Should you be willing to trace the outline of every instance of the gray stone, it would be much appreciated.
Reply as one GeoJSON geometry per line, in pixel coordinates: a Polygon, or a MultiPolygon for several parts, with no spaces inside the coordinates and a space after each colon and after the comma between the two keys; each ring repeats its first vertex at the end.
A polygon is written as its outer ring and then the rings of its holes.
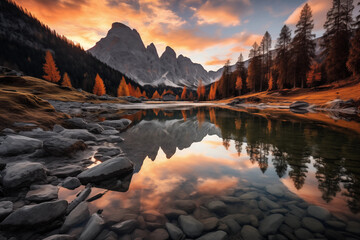
{"type": "Polygon", "coordinates": [[[75,226],[84,222],[90,217],[90,213],[88,207],[88,203],[86,202],[81,202],[66,218],[64,223],[62,227],[61,228],[61,232],[66,232],[71,229],[70,228],[75,226]]]}
{"type": "Polygon", "coordinates": [[[360,222],[350,221],[349,221],[346,228],[346,231],[351,233],[358,234],[359,236],[360,232],[360,222]]]}
{"type": "Polygon", "coordinates": [[[296,237],[301,240],[307,240],[312,238],[315,236],[312,233],[305,229],[301,228],[294,230],[294,232],[296,237]]]}
{"type": "Polygon", "coordinates": [[[62,131],[66,129],[60,125],[56,124],[55,126],[54,124],[53,131],[53,132],[58,133],[62,132],[62,131]]]}
{"type": "Polygon", "coordinates": [[[229,228],[231,233],[235,234],[239,232],[241,229],[241,227],[237,221],[236,221],[232,218],[225,218],[227,219],[222,219],[222,220],[229,228]]]}
{"type": "Polygon", "coordinates": [[[178,220],[181,227],[183,231],[188,237],[195,238],[200,236],[203,230],[203,224],[191,216],[187,215],[188,216],[182,215],[181,215],[178,220]]]}
{"type": "Polygon", "coordinates": [[[10,214],[13,210],[13,203],[10,201],[1,201],[0,204],[0,221],[10,214]]]}
{"type": "Polygon", "coordinates": [[[18,127],[36,127],[37,125],[33,123],[21,122],[15,122],[14,121],[13,126],[18,127]]]}
{"type": "Polygon", "coordinates": [[[30,189],[31,189],[26,195],[25,199],[31,201],[38,202],[42,202],[51,200],[59,198],[58,197],[58,192],[59,188],[57,186],[53,186],[53,185],[48,184],[46,185],[32,185],[30,189]]]}
{"type": "Polygon", "coordinates": [[[291,228],[295,229],[300,228],[301,224],[300,219],[297,217],[291,214],[287,215],[284,219],[284,223],[291,227],[291,228]]]}
{"type": "Polygon", "coordinates": [[[79,238],[79,240],[91,240],[95,239],[98,234],[102,231],[104,223],[104,221],[97,213],[93,214],[87,223],[84,229],[79,238]]]}
{"type": "Polygon", "coordinates": [[[327,223],[325,224],[333,228],[338,229],[344,230],[346,228],[346,224],[342,222],[333,220],[331,222],[330,220],[325,222],[325,223],[327,223]]]}
{"type": "Polygon", "coordinates": [[[329,219],[331,215],[329,211],[326,209],[319,206],[310,205],[307,210],[307,214],[320,220],[325,221],[329,219]]]}
{"type": "Polygon", "coordinates": [[[52,235],[43,239],[44,240],[75,240],[77,239],[73,236],[64,234],[54,234],[56,235],[52,235]]]}
{"type": "Polygon", "coordinates": [[[291,214],[292,214],[300,218],[302,218],[305,214],[306,212],[300,208],[294,205],[289,205],[288,208],[291,209],[291,214]]]}
{"type": "Polygon", "coordinates": [[[60,133],[63,137],[67,138],[76,139],[80,139],[84,141],[96,141],[96,137],[87,130],[85,129],[65,129],[60,133]]]}
{"type": "Polygon", "coordinates": [[[106,140],[108,142],[112,143],[116,143],[123,142],[124,140],[122,137],[118,136],[111,135],[107,137],[106,140]]]}
{"type": "Polygon", "coordinates": [[[100,133],[103,135],[114,135],[119,134],[119,131],[115,130],[105,130],[100,133]]]}
{"type": "Polygon", "coordinates": [[[97,149],[97,153],[99,153],[104,156],[108,156],[112,157],[120,154],[121,153],[121,149],[120,148],[110,147],[102,147],[97,149]]]}
{"type": "Polygon", "coordinates": [[[72,190],[80,186],[81,184],[79,179],[75,177],[67,177],[62,184],[62,187],[72,190]]]}
{"type": "Polygon", "coordinates": [[[62,167],[59,167],[50,171],[50,175],[59,177],[60,178],[64,178],[70,176],[72,177],[77,175],[83,171],[83,167],[82,167],[78,165],[68,164],[62,167]]]}
{"type": "Polygon", "coordinates": [[[100,123],[102,125],[113,127],[117,129],[121,129],[120,130],[124,129],[130,125],[131,124],[131,120],[127,119],[121,119],[119,120],[106,120],[100,123]]]}
{"type": "Polygon", "coordinates": [[[245,225],[241,230],[241,235],[243,239],[244,240],[261,240],[262,238],[262,237],[258,230],[252,226],[248,225],[245,225]]]}
{"type": "Polygon", "coordinates": [[[20,162],[13,164],[7,164],[6,168],[2,174],[3,176],[2,183],[5,188],[14,188],[23,186],[27,186],[36,181],[41,181],[45,180],[47,176],[45,167],[42,164],[33,162],[23,161],[25,162],[20,162]]]}
{"type": "Polygon", "coordinates": [[[219,223],[219,219],[215,217],[209,217],[211,218],[201,219],[200,221],[203,225],[204,227],[204,231],[208,232],[209,231],[213,230],[218,227],[219,223]]]}
{"type": "Polygon", "coordinates": [[[189,213],[193,212],[196,207],[196,205],[195,201],[189,200],[175,200],[174,203],[176,207],[189,213]]]}
{"type": "Polygon", "coordinates": [[[169,234],[168,233],[165,229],[161,228],[159,228],[150,233],[148,237],[145,239],[154,240],[167,240],[169,238],[169,234]]]}
{"type": "Polygon", "coordinates": [[[86,127],[87,130],[92,133],[97,134],[101,134],[104,130],[104,128],[100,125],[96,123],[89,123],[86,127]]]}
{"type": "Polygon", "coordinates": [[[263,235],[273,234],[276,233],[279,227],[280,227],[284,220],[284,216],[280,214],[273,214],[266,217],[265,218],[265,219],[260,222],[259,232],[263,235]]]}
{"type": "Polygon", "coordinates": [[[217,201],[213,201],[209,202],[207,206],[210,211],[219,213],[220,212],[222,213],[226,211],[227,207],[225,203],[221,201],[215,200],[217,201]]]}
{"type": "Polygon", "coordinates": [[[42,148],[43,144],[44,143],[40,140],[36,139],[18,135],[8,135],[5,139],[0,146],[0,155],[7,156],[11,156],[34,152],[38,149],[42,148]]]}
{"type": "Polygon", "coordinates": [[[180,228],[179,228],[173,224],[171,223],[166,223],[165,225],[167,230],[169,234],[171,239],[174,240],[181,240],[185,239],[185,235],[180,228]]]}
{"type": "Polygon", "coordinates": [[[278,184],[276,185],[267,185],[266,187],[266,191],[271,194],[277,197],[281,197],[284,196],[284,190],[285,190],[284,186],[278,184]]]}
{"type": "Polygon", "coordinates": [[[86,170],[81,173],[77,176],[83,185],[84,184],[94,182],[94,183],[109,179],[120,176],[129,172],[133,171],[134,165],[132,161],[131,161],[126,157],[118,157],[106,161],[100,164],[86,170]]]}
{"type": "Polygon", "coordinates": [[[12,129],[8,128],[6,128],[1,131],[1,132],[6,135],[13,134],[17,133],[12,129]]]}
{"type": "Polygon", "coordinates": [[[197,240],[223,240],[227,239],[227,233],[223,231],[219,230],[221,231],[211,232],[206,234],[196,239],[197,240]]]}
{"type": "Polygon", "coordinates": [[[111,225],[111,230],[112,230],[118,233],[119,234],[125,234],[130,233],[135,229],[138,224],[137,220],[131,219],[116,224],[112,226],[111,225]]]}
{"type": "Polygon", "coordinates": [[[69,123],[73,127],[82,129],[86,129],[87,125],[87,123],[84,119],[80,118],[70,118],[72,119],[67,119],[66,122],[69,123]]]}
{"type": "Polygon", "coordinates": [[[237,197],[227,196],[222,196],[221,198],[220,196],[220,200],[226,203],[238,203],[242,201],[242,200],[237,197]]]}
{"type": "Polygon", "coordinates": [[[259,197],[259,194],[256,192],[247,192],[249,193],[242,194],[239,198],[242,200],[248,200],[255,199],[259,197]]]}
{"type": "Polygon", "coordinates": [[[183,210],[169,208],[164,211],[164,215],[169,219],[176,219],[181,215],[187,215],[187,213],[183,210]]]}
{"type": "Polygon", "coordinates": [[[310,106],[309,103],[302,101],[297,101],[293,103],[290,105],[290,108],[297,109],[302,109],[306,108],[310,106]]]}
{"type": "Polygon", "coordinates": [[[76,139],[72,139],[59,136],[54,137],[50,138],[44,140],[44,144],[43,142],[45,152],[49,155],[56,156],[70,156],[76,152],[85,150],[87,147],[85,143],[81,140],[76,139]]]}
{"type": "Polygon", "coordinates": [[[267,198],[262,196],[260,199],[264,202],[267,207],[271,209],[277,209],[281,207],[279,204],[274,202],[267,198]]]}
{"type": "Polygon", "coordinates": [[[67,208],[68,204],[66,200],[57,200],[57,201],[41,203],[36,205],[27,205],[23,207],[18,209],[12,213],[1,222],[0,226],[7,227],[20,227],[25,226],[27,227],[41,225],[53,222],[54,220],[64,216],[67,208]]]}
{"type": "Polygon", "coordinates": [[[91,186],[87,186],[84,190],[80,192],[74,200],[69,204],[67,209],[66,212],[68,214],[74,209],[83,201],[88,197],[91,192],[91,186]]]}
{"type": "Polygon", "coordinates": [[[314,218],[308,217],[306,217],[302,219],[302,223],[303,227],[304,227],[312,232],[316,233],[320,233],[324,232],[325,229],[322,223],[316,219],[314,218]]]}

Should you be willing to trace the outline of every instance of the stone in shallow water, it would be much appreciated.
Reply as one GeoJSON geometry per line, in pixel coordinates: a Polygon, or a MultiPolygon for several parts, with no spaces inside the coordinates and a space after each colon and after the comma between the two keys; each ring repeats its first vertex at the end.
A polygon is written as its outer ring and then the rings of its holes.
{"type": "Polygon", "coordinates": [[[55,220],[65,215],[66,209],[68,205],[67,201],[63,200],[59,200],[51,202],[47,202],[35,205],[27,205],[23,207],[18,209],[12,213],[7,217],[5,219],[0,225],[4,227],[27,227],[40,225],[50,223],[55,220]]]}
{"type": "Polygon", "coordinates": [[[113,127],[117,129],[121,129],[120,130],[124,129],[130,125],[131,124],[131,120],[127,119],[122,119],[118,120],[104,120],[106,121],[99,123],[102,125],[113,127]]]}
{"type": "Polygon", "coordinates": [[[291,227],[291,228],[295,229],[300,228],[301,224],[300,219],[297,217],[291,214],[290,214],[286,216],[284,220],[284,223],[291,227]]]}
{"type": "Polygon", "coordinates": [[[62,184],[62,187],[72,190],[80,186],[81,184],[79,179],[75,177],[67,177],[62,184]]]}
{"type": "Polygon", "coordinates": [[[130,233],[135,229],[138,224],[137,220],[131,219],[116,224],[112,226],[111,225],[111,230],[112,230],[118,233],[119,234],[123,234],[130,233]]]}
{"type": "Polygon", "coordinates": [[[13,211],[13,203],[10,201],[1,201],[0,204],[0,220],[4,219],[7,216],[13,211]]]}
{"type": "Polygon", "coordinates": [[[31,201],[38,202],[42,202],[51,200],[59,198],[58,197],[58,190],[59,190],[57,186],[49,185],[51,184],[47,184],[45,185],[33,185],[31,186],[31,190],[27,193],[25,199],[31,201]]]}
{"type": "MultiPolygon", "coordinates": [[[[345,229],[346,225],[345,223],[338,221],[332,221],[328,220],[330,221],[326,221],[326,225],[327,225],[333,228],[337,229],[341,229],[341,230],[345,229]]],[[[360,226],[359,227],[360,229],[360,226]]]]}
{"type": "Polygon", "coordinates": [[[5,138],[5,139],[0,146],[0,155],[9,156],[19,155],[22,154],[35,152],[35,150],[42,148],[43,144],[44,143],[40,140],[23,136],[15,135],[10,135],[5,138]]]}
{"type": "Polygon", "coordinates": [[[219,223],[219,219],[215,217],[209,217],[211,218],[202,219],[199,221],[203,224],[204,228],[204,231],[209,231],[213,230],[218,227],[219,223]]]}
{"type": "Polygon", "coordinates": [[[250,192],[243,194],[238,198],[242,200],[246,200],[255,199],[259,197],[259,194],[256,192],[250,192]]]}
{"type": "Polygon", "coordinates": [[[105,130],[100,133],[103,135],[114,135],[119,134],[119,131],[115,130],[105,130]]]}
{"type": "Polygon", "coordinates": [[[227,233],[223,231],[217,231],[215,232],[211,232],[204,235],[196,239],[199,240],[225,240],[227,237],[227,233]]]}
{"type": "Polygon", "coordinates": [[[237,221],[236,221],[232,218],[224,218],[226,219],[222,219],[222,223],[223,221],[229,228],[231,233],[235,234],[239,232],[241,230],[241,226],[239,225],[237,221]]]}
{"type": "Polygon", "coordinates": [[[192,238],[199,237],[201,234],[203,230],[203,224],[191,216],[190,215],[184,216],[186,215],[181,215],[178,220],[181,227],[184,232],[187,236],[192,238]]]}
{"type": "Polygon", "coordinates": [[[227,207],[225,203],[221,201],[213,201],[209,202],[207,206],[210,211],[220,213],[224,213],[226,211],[227,207]]]}
{"type": "Polygon", "coordinates": [[[260,225],[259,230],[261,234],[265,236],[265,235],[272,234],[276,233],[278,229],[283,222],[284,220],[284,216],[280,214],[273,214],[266,217],[265,218],[265,219],[260,222],[260,225]]]}
{"type": "Polygon", "coordinates": [[[196,206],[196,205],[195,201],[189,200],[175,200],[174,203],[176,207],[189,213],[193,212],[195,210],[196,206]]]}
{"type": "Polygon", "coordinates": [[[59,167],[50,171],[50,175],[56,176],[60,178],[64,178],[70,176],[72,177],[77,175],[83,171],[83,167],[82,167],[78,165],[69,164],[62,167],[59,167]]]}
{"type": "Polygon", "coordinates": [[[168,232],[172,240],[181,240],[185,239],[185,235],[180,228],[179,228],[173,224],[171,223],[166,223],[165,225],[168,232]]]}
{"type": "Polygon", "coordinates": [[[299,228],[294,231],[296,237],[301,240],[307,240],[312,238],[315,236],[312,233],[307,230],[303,228],[299,228]]]}
{"type": "Polygon", "coordinates": [[[346,228],[346,231],[349,232],[356,234],[360,234],[360,222],[350,221],[349,221],[346,228]]]}
{"type": "Polygon", "coordinates": [[[169,234],[168,233],[165,229],[161,228],[159,228],[150,233],[148,237],[145,239],[154,240],[167,240],[169,238],[169,234]]]}
{"type": "Polygon", "coordinates": [[[96,137],[85,129],[65,129],[60,133],[63,137],[73,139],[80,139],[84,141],[96,141],[96,137]]]}
{"type": "Polygon", "coordinates": [[[262,238],[262,237],[258,230],[255,228],[249,225],[245,225],[242,229],[241,231],[241,235],[244,240],[261,240],[262,238]]]}
{"type": "Polygon", "coordinates": [[[67,232],[70,228],[79,224],[85,221],[90,217],[90,213],[88,207],[88,203],[86,202],[81,202],[66,218],[64,223],[62,227],[61,228],[61,232],[67,232]]]}
{"type": "Polygon", "coordinates": [[[273,209],[278,209],[282,207],[277,203],[276,203],[265,197],[262,197],[260,198],[268,208],[273,209]]]}
{"type": "Polygon", "coordinates": [[[284,187],[282,185],[276,184],[278,185],[267,185],[266,187],[266,191],[271,194],[277,197],[281,197],[284,196],[284,187]]]}
{"type": "Polygon", "coordinates": [[[46,179],[46,169],[42,164],[28,161],[20,162],[13,164],[7,164],[6,168],[2,174],[3,176],[2,183],[5,188],[15,188],[23,186],[28,186],[32,183],[36,181],[41,181],[46,179]]]}
{"type": "Polygon", "coordinates": [[[318,219],[324,221],[328,220],[330,217],[331,216],[329,211],[326,209],[319,206],[317,206],[311,205],[313,206],[309,206],[307,210],[308,215],[309,215],[318,219]]]}
{"type": "Polygon", "coordinates": [[[242,200],[237,197],[227,196],[222,196],[221,198],[220,196],[220,200],[226,203],[238,203],[242,201],[242,200]]]}
{"type": "Polygon", "coordinates": [[[306,217],[302,219],[302,223],[303,227],[304,227],[312,232],[316,233],[320,233],[324,232],[325,229],[322,223],[316,219],[314,218],[308,217],[306,217]]]}
{"type": "Polygon", "coordinates": [[[187,215],[187,213],[185,211],[177,209],[176,209],[169,208],[164,211],[164,215],[169,219],[176,219],[181,215],[187,215]]]}
{"type": "Polygon", "coordinates": [[[104,224],[104,221],[97,213],[93,214],[87,223],[84,229],[79,238],[79,240],[91,240],[95,239],[97,235],[101,232],[104,224]]]}

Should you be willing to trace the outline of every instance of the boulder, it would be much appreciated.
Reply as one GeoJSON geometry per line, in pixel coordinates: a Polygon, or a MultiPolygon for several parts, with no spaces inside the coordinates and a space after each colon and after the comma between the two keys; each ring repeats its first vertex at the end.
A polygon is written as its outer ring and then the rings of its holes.
{"type": "Polygon", "coordinates": [[[45,185],[32,185],[30,189],[31,189],[26,195],[25,199],[30,201],[37,202],[42,202],[51,200],[59,198],[58,197],[58,192],[59,188],[57,186],[49,185],[51,184],[47,184],[45,185]]]}
{"type": "Polygon", "coordinates": [[[47,171],[43,165],[39,163],[24,161],[25,162],[20,162],[13,164],[7,164],[6,168],[2,174],[3,176],[2,183],[5,188],[15,188],[24,186],[28,186],[32,183],[36,181],[41,181],[46,180],[47,174],[46,176],[46,171],[47,171]]]}
{"type": "Polygon", "coordinates": [[[112,230],[118,233],[119,234],[125,234],[130,233],[135,229],[138,224],[137,220],[131,219],[116,224],[112,226],[111,225],[111,230],[112,230]]]}
{"type": "Polygon", "coordinates": [[[200,236],[203,230],[203,224],[197,220],[193,217],[189,215],[181,215],[178,220],[181,227],[183,231],[188,237],[195,238],[200,236]]]}
{"type": "Polygon", "coordinates": [[[72,176],[76,176],[83,171],[83,167],[76,165],[69,164],[62,167],[59,167],[50,171],[50,175],[59,177],[60,178],[64,178],[69,176],[74,177],[72,176]]]}
{"type": "Polygon", "coordinates": [[[293,103],[289,106],[290,108],[291,109],[304,109],[309,107],[310,106],[309,103],[302,101],[297,101],[293,103]]]}
{"type": "Polygon", "coordinates": [[[126,128],[130,125],[132,121],[128,119],[127,119],[123,118],[125,119],[113,120],[106,120],[100,123],[102,125],[113,127],[117,129],[118,129],[122,130],[126,128]]]}
{"type": "Polygon", "coordinates": [[[72,139],[59,136],[58,136],[47,139],[45,139],[43,144],[45,152],[49,155],[56,156],[70,156],[74,153],[81,150],[82,151],[86,149],[87,147],[85,143],[81,140],[76,139],[72,139]]]}
{"type": "Polygon", "coordinates": [[[80,180],[78,178],[74,177],[67,177],[62,184],[62,187],[72,190],[80,186],[81,184],[80,180]]]}
{"type": "Polygon", "coordinates": [[[312,205],[308,207],[307,212],[308,215],[316,218],[320,220],[325,221],[329,219],[331,215],[329,211],[328,210],[324,208],[319,206],[312,205]]]}
{"type": "Polygon", "coordinates": [[[60,133],[63,137],[67,138],[76,139],[80,139],[84,141],[96,141],[96,137],[87,130],[85,129],[65,129],[60,133]]]}
{"type": "Polygon", "coordinates": [[[196,239],[197,240],[223,240],[227,239],[227,233],[223,231],[219,230],[221,231],[211,232],[206,234],[196,239]]]}
{"type": "Polygon", "coordinates": [[[10,201],[1,201],[0,204],[0,221],[10,214],[13,210],[13,203],[10,201]]]}
{"type": "Polygon", "coordinates": [[[168,232],[172,240],[181,240],[185,239],[185,235],[180,228],[179,228],[173,224],[171,223],[166,223],[165,225],[168,232]]]}
{"type": "Polygon", "coordinates": [[[81,202],[66,218],[64,223],[62,227],[61,228],[61,232],[66,232],[71,229],[70,228],[80,224],[84,222],[90,217],[90,213],[88,207],[88,203],[86,202],[81,202]]]}
{"type": "Polygon", "coordinates": [[[265,219],[260,222],[259,230],[261,234],[265,236],[269,234],[273,234],[277,232],[278,229],[283,222],[284,220],[284,216],[280,214],[274,214],[267,216],[265,219]]]}
{"type": "Polygon", "coordinates": [[[241,237],[242,235],[243,240],[261,240],[262,238],[262,237],[258,230],[252,226],[248,225],[246,225],[242,228],[241,233],[241,237]]]}
{"type": "Polygon", "coordinates": [[[106,161],[92,168],[86,170],[81,173],[77,176],[83,185],[84,184],[92,182],[99,182],[123,175],[132,171],[133,171],[134,165],[132,161],[131,161],[126,157],[118,157],[106,161]]]}
{"type": "Polygon", "coordinates": [[[11,156],[29,153],[35,152],[38,149],[42,148],[43,144],[44,143],[40,140],[36,139],[18,135],[8,135],[5,139],[0,146],[0,155],[7,156],[11,156]]]}
{"type": "Polygon", "coordinates": [[[95,239],[98,234],[102,231],[104,223],[105,223],[103,219],[96,213],[94,214],[93,214],[87,223],[83,231],[78,239],[79,240],[91,240],[95,239]]]}
{"type": "Polygon", "coordinates": [[[71,126],[75,128],[86,129],[87,127],[87,123],[84,119],[80,118],[70,118],[72,119],[68,119],[65,121],[71,125],[71,126]]]}
{"type": "Polygon", "coordinates": [[[89,123],[86,128],[89,132],[96,134],[101,134],[104,130],[104,129],[100,124],[94,123],[89,123]]]}
{"type": "Polygon", "coordinates": [[[12,213],[1,222],[0,226],[5,227],[29,227],[42,225],[46,224],[51,223],[55,220],[64,216],[65,215],[68,204],[66,200],[58,200],[51,202],[46,202],[35,205],[27,205],[23,207],[18,209],[12,213]]]}

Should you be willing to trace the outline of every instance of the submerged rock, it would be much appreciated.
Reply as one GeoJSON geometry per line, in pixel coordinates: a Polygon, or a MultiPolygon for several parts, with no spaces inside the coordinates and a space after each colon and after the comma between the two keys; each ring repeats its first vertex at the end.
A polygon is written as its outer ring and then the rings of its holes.
{"type": "Polygon", "coordinates": [[[165,225],[168,232],[172,240],[181,240],[185,239],[185,235],[180,228],[179,228],[173,224],[171,223],[166,223],[165,225]]]}
{"type": "Polygon", "coordinates": [[[136,220],[132,219],[131,219],[119,223],[112,226],[111,229],[119,234],[123,234],[130,233],[135,229],[138,223],[136,220]]]}
{"type": "Polygon", "coordinates": [[[203,224],[191,216],[189,215],[181,215],[178,220],[181,227],[184,232],[188,237],[195,238],[200,236],[203,230],[203,224]]]}
{"type": "Polygon", "coordinates": [[[227,207],[225,203],[221,201],[216,200],[218,201],[213,201],[209,202],[207,206],[210,211],[220,213],[218,212],[224,213],[226,211],[227,207]]]}
{"type": "Polygon", "coordinates": [[[195,201],[189,200],[175,200],[174,203],[176,207],[187,212],[188,213],[190,213],[194,211],[196,207],[196,205],[195,201]]]}
{"type": "Polygon", "coordinates": [[[48,184],[46,185],[35,185],[31,186],[31,190],[27,193],[25,199],[30,201],[39,202],[47,201],[55,199],[59,198],[58,197],[58,190],[59,190],[57,186],[53,186],[53,185],[48,184]]]}
{"type": "Polygon", "coordinates": [[[113,127],[117,129],[121,129],[120,130],[124,129],[130,125],[132,121],[128,119],[127,119],[123,118],[125,119],[113,120],[106,120],[100,123],[102,125],[113,127]]]}
{"type": "Polygon", "coordinates": [[[27,227],[41,225],[45,224],[50,223],[56,219],[64,216],[67,208],[68,204],[66,200],[57,200],[57,201],[41,203],[36,205],[27,205],[23,207],[18,209],[12,213],[7,217],[5,219],[0,225],[4,227],[27,227]]]}
{"type": "Polygon", "coordinates": [[[87,223],[84,229],[79,238],[79,240],[91,240],[95,239],[97,235],[101,232],[104,224],[105,223],[103,219],[96,213],[94,214],[93,214],[87,223]]]}
{"type": "Polygon", "coordinates": [[[319,206],[317,206],[311,205],[313,206],[309,206],[307,210],[307,214],[320,220],[324,221],[329,219],[331,215],[329,211],[326,209],[319,206]]]}
{"type": "Polygon", "coordinates": [[[221,231],[211,232],[206,234],[196,239],[197,240],[223,240],[227,239],[227,233],[223,231],[219,230],[221,231]]]}
{"type": "Polygon", "coordinates": [[[145,239],[154,240],[167,240],[169,238],[169,234],[168,233],[165,229],[161,228],[159,228],[150,233],[148,237],[145,239]]]}
{"type": "Polygon", "coordinates": [[[245,225],[242,229],[241,231],[241,235],[244,240],[261,240],[262,238],[262,237],[258,230],[255,228],[249,225],[245,225]]]}
{"type": "Polygon", "coordinates": [[[73,240],[77,239],[73,236],[64,234],[57,234],[50,236],[43,239],[44,240],[73,240]]]}
{"type": "Polygon", "coordinates": [[[81,184],[80,180],[78,178],[74,177],[67,177],[62,184],[62,187],[72,190],[80,186],[81,184]]]}
{"type": "Polygon", "coordinates": [[[84,190],[80,192],[77,196],[68,206],[66,210],[67,215],[68,214],[77,206],[88,197],[91,192],[91,186],[87,186],[84,190]]]}
{"type": "Polygon", "coordinates": [[[265,236],[269,234],[273,234],[277,232],[278,229],[283,222],[284,220],[284,216],[280,214],[274,214],[267,216],[265,219],[260,222],[259,230],[261,234],[265,236]]]}
{"type": "Polygon", "coordinates": [[[13,164],[8,164],[6,168],[2,174],[3,176],[2,183],[5,188],[15,188],[23,186],[27,186],[36,181],[45,180],[47,176],[45,167],[39,163],[24,161],[25,162],[20,162],[13,164]]]}
{"type": "Polygon", "coordinates": [[[66,219],[62,227],[61,228],[61,232],[67,232],[70,228],[79,224],[80,224],[85,221],[90,217],[90,213],[88,207],[88,203],[86,202],[81,202],[66,218],[66,219]]]}
{"type": "Polygon", "coordinates": [[[11,156],[34,152],[38,149],[42,148],[43,144],[44,143],[40,140],[36,139],[18,135],[8,135],[5,139],[0,146],[0,155],[7,156],[11,156]]]}
{"type": "Polygon", "coordinates": [[[308,217],[306,217],[302,219],[302,223],[303,227],[304,227],[312,232],[317,233],[321,233],[325,231],[325,229],[322,223],[318,220],[314,218],[308,217]]]}

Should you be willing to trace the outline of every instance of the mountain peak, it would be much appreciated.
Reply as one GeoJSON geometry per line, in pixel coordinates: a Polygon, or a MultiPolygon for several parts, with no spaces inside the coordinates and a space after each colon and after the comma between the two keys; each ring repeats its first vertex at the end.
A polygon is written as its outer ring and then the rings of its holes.
{"type": "Polygon", "coordinates": [[[159,58],[156,47],[155,46],[152,42],[151,44],[147,46],[146,51],[151,55],[157,58],[159,58]]]}
{"type": "Polygon", "coordinates": [[[161,59],[165,59],[169,58],[172,59],[176,59],[176,54],[175,52],[171,47],[167,46],[164,52],[161,57],[161,59]]]}
{"type": "Polygon", "coordinates": [[[129,27],[122,23],[118,22],[114,22],[112,25],[112,29],[115,28],[122,28],[131,29],[129,27]]]}

